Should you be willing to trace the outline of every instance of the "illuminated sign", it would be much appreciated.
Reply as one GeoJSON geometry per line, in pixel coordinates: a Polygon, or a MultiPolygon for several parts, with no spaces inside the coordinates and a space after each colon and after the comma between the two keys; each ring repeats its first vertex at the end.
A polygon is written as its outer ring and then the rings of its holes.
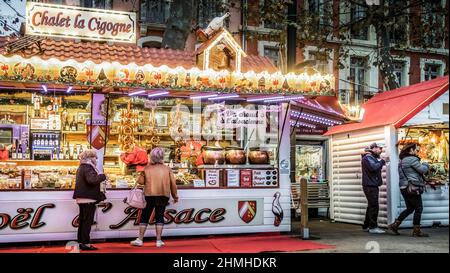
{"type": "Polygon", "coordinates": [[[136,13],[97,9],[33,2],[27,2],[26,9],[26,34],[30,35],[47,36],[66,38],[84,39],[102,41],[107,41],[131,43],[136,43],[136,13]]]}

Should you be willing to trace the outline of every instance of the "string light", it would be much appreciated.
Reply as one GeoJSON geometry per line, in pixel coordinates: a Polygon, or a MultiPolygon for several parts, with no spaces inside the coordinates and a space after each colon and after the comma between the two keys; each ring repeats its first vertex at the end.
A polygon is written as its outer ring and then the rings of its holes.
{"type": "Polygon", "coordinates": [[[298,121],[296,122],[295,122],[291,120],[290,123],[291,126],[300,127],[298,128],[302,127],[306,127],[312,129],[316,129],[316,126],[312,124],[307,123],[298,121]]]}
{"type": "Polygon", "coordinates": [[[332,126],[342,124],[342,122],[337,121],[325,118],[319,116],[313,115],[306,113],[301,113],[296,111],[292,111],[290,115],[296,118],[302,118],[302,119],[329,126],[332,126]]]}

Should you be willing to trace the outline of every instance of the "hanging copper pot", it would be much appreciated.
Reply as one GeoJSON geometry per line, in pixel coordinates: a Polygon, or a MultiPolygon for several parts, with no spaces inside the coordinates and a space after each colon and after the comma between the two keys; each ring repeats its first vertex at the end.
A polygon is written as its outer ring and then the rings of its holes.
{"type": "Polygon", "coordinates": [[[251,164],[269,164],[269,153],[266,151],[262,151],[258,149],[260,148],[250,148],[249,151],[248,156],[250,165],[251,164]]]}
{"type": "Polygon", "coordinates": [[[203,159],[204,163],[209,165],[216,164],[224,164],[225,160],[225,157],[224,152],[222,148],[208,146],[204,148],[203,155],[203,159]]]}
{"type": "Polygon", "coordinates": [[[246,154],[243,148],[237,147],[227,147],[226,149],[225,156],[227,164],[231,164],[236,165],[245,164],[246,162],[246,154]]]}

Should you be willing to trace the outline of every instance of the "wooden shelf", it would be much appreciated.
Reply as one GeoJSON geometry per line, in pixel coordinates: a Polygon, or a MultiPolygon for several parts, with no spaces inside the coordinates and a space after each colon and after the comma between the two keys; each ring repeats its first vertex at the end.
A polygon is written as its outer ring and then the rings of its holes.
{"type": "Polygon", "coordinates": [[[88,133],[85,131],[62,131],[62,134],[66,134],[81,135],[85,135],[88,133]]]}

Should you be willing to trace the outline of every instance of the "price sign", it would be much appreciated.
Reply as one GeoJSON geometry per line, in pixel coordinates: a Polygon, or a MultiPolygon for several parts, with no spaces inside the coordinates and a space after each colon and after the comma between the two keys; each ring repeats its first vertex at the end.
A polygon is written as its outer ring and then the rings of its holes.
{"type": "Polygon", "coordinates": [[[206,173],[206,187],[219,187],[220,179],[220,170],[207,170],[206,173]]]}

